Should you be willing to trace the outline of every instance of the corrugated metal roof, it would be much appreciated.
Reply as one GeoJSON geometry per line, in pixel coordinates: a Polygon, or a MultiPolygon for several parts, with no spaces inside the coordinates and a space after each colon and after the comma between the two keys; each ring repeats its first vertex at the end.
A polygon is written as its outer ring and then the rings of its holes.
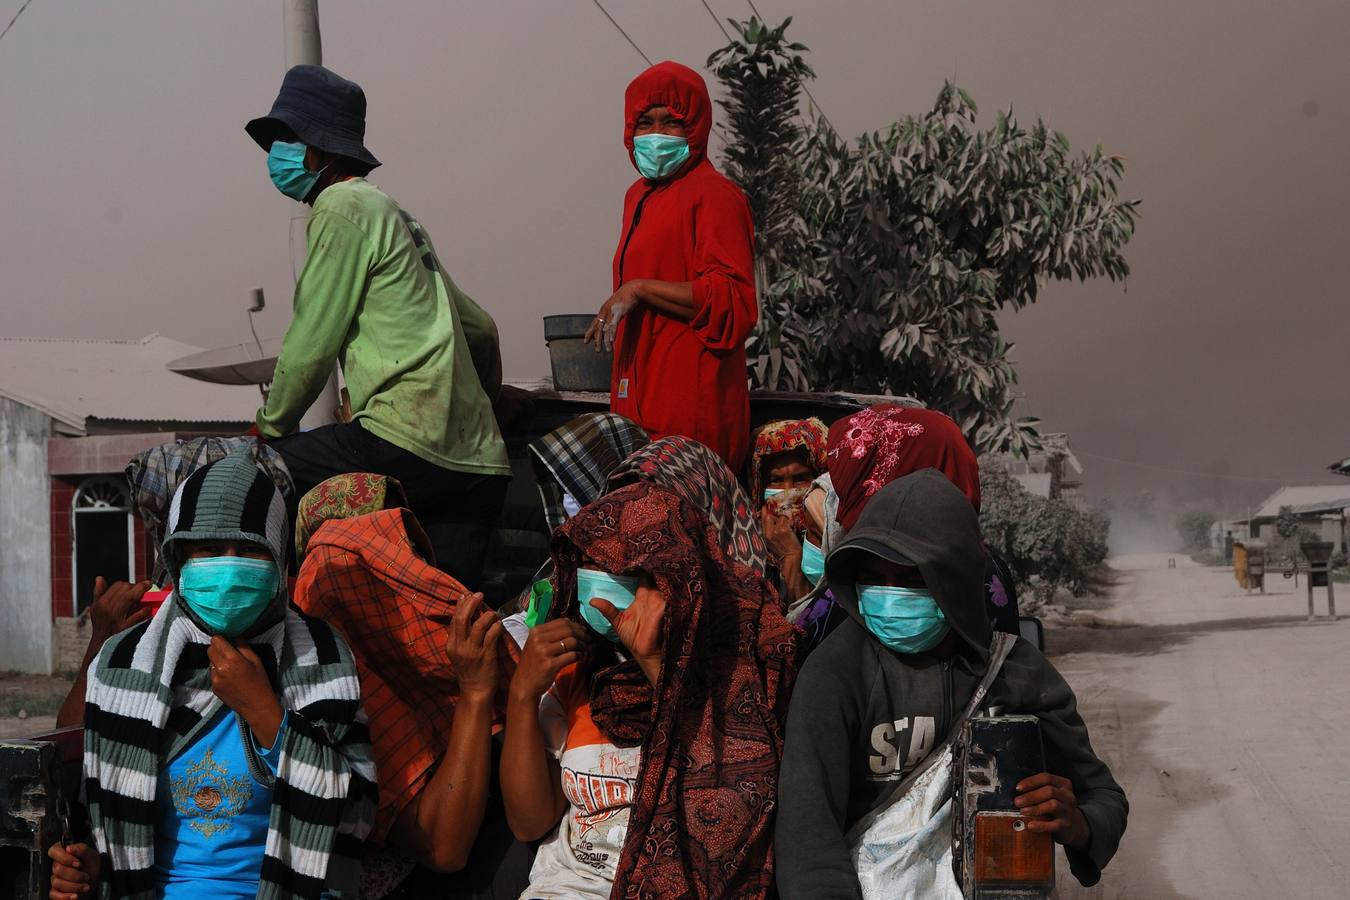
{"type": "Polygon", "coordinates": [[[1287,506],[1310,511],[1317,509],[1343,508],[1350,505],[1350,487],[1343,483],[1330,485],[1295,486],[1281,488],[1265,500],[1253,515],[1255,519],[1277,517],[1281,507],[1287,506]]]}
{"type": "Polygon", "coordinates": [[[165,363],[202,349],[154,334],[138,340],[33,339],[0,337],[0,394],[39,410],[73,428],[84,431],[86,419],[159,422],[251,422],[262,398],[255,387],[216,386],[167,371],[165,363]]]}

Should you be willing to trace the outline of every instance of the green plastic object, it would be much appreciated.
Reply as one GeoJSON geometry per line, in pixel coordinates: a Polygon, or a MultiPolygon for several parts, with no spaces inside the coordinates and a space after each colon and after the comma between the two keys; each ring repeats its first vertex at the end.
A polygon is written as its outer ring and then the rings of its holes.
{"type": "Polygon", "coordinates": [[[547,620],[552,605],[552,586],[550,580],[543,579],[535,582],[531,587],[529,603],[525,618],[525,622],[528,628],[532,629],[547,620]]]}

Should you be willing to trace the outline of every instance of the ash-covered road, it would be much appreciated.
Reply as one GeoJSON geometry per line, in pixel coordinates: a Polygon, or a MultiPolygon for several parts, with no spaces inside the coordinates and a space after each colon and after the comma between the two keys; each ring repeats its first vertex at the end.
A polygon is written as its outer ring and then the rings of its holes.
{"type": "MultiPolygon", "coordinates": [[[[1339,898],[1350,897],[1350,621],[1306,623],[1306,589],[1274,573],[1264,596],[1242,592],[1229,571],[1195,566],[1182,556],[1170,570],[1167,556],[1136,556],[1112,560],[1121,577],[1112,609],[1088,615],[1102,626],[1061,628],[1047,632],[1048,653],[1075,689],[1098,751],[1111,765],[1131,800],[1130,824],[1119,854],[1095,889],[1080,889],[1060,859],[1060,897],[1339,898]]],[[[1341,585],[1341,610],[1350,614],[1350,586],[1341,585]]],[[[1318,613],[1325,615],[1324,590],[1318,589],[1318,613]]]]}

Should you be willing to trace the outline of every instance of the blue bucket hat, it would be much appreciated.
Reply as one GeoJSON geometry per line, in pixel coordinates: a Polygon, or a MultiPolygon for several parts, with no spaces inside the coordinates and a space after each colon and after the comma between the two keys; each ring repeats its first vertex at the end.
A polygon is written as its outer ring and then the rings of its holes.
{"type": "Polygon", "coordinates": [[[251,120],[245,127],[246,132],[265,151],[270,151],[273,142],[286,136],[287,129],[300,142],[325,152],[354,159],[374,168],[382,164],[364,145],[366,98],[360,86],[321,66],[297,64],[286,73],[269,115],[251,120]]]}

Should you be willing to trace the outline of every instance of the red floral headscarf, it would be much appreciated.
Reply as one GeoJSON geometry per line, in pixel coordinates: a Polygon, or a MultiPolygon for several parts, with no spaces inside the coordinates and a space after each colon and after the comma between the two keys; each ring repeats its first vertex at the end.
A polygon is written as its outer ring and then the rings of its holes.
{"type": "Polygon", "coordinates": [[[592,676],[591,709],[596,725],[607,739],[621,746],[641,746],[642,765],[634,792],[631,816],[611,895],[618,898],[765,898],[773,891],[772,822],[788,701],[796,673],[803,633],[789,623],[766,580],[724,552],[720,535],[702,511],[672,491],[645,481],[618,490],[587,506],[555,532],[553,547],[559,615],[579,618],[574,573],[585,556],[608,572],[647,572],[667,599],[664,652],[658,683],[653,687],[631,659],[600,670],[592,676]]]}
{"type": "Polygon", "coordinates": [[[835,422],[830,428],[826,462],[840,502],[836,519],[845,529],[852,528],[869,498],[891,481],[919,470],[930,468],[937,469],[963,492],[978,511],[980,504],[979,468],[976,456],[956,423],[946,415],[933,410],[881,403],[835,422]]]}
{"type": "Polygon", "coordinates": [[[763,464],[768,457],[781,453],[799,451],[804,452],[806,464],[812,469],[812,479],[826,471],[826,457],[828,430],[821,419],[813,417],[808,419],[774,421],[761,426],[754,434],[749,476],[750,500],[757,508],[763,504],[764,477],[763,464]]]}

